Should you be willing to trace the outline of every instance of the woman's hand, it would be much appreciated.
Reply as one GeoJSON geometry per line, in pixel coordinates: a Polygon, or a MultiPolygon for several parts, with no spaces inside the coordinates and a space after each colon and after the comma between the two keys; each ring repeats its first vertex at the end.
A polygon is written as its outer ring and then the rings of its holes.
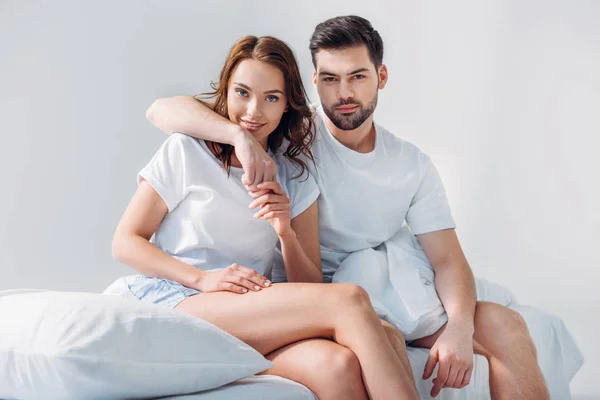
{"type": "Polygon", "coordinates": [[[228,291],[240,294],[246,293],[249,291],[258,291],[271,285],[271,282],[265,277],[256,271],[252,269],[235,264],[233,264],[228,267],[217,271],[206,271],[198,285],[198,289],[204,292],[228,291]]]}
{"type": "Polygon", "coordinates": [[[261,218],[269,221],[279,237],[287,236],[292,231],[290,213],[290,202],[288,197],[278,182],[274,181],[269,181],[257,185],[257,189],[248,193],[255,199],[248,207],[252,209],[260,207],[259,211],[253,216],[256,218],[261,218]]]}

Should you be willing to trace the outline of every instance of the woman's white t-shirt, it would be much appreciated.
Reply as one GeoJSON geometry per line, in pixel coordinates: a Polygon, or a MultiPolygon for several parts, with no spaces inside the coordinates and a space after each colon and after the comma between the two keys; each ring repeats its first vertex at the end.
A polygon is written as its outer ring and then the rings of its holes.
{"type": "MultiPolygon", "coordinates": [[[[223,169],[222,165],[209,150],[205,142],[179,133],[170,135],[147,166],[138,173],[138,183],[144,178],[160,196],[168,207],[168,212],[151,240],[154,244],[168,254],[184,262],[205,270],[221,269],[235,263],[254,269],[262,274],[270,273],[278,241],[278,237],[268,221],[252,217],[258,210],[247,207],[253,201],[241,181],[242,168],[231,167],[230,177],[223,169]]],[[[301,171],[299,167],[280,154],[271,154],[277,166],[278,181],[290,199],[291,217],[293,219],[307,209],[319,197],[319,190],[313,178],[306,170],[301,177],[295,178],[301,171]]]]}

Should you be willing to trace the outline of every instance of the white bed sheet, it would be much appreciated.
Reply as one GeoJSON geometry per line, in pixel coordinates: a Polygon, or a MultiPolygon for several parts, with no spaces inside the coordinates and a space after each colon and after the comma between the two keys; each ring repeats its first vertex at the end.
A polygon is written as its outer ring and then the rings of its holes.
{"type": "Polygon", "coordinates": [[[165,397],[160,399],[179,400],[230,400],[234,399],[257,400],[319,400],[309,389],[302,385],[290,380],[276,376],[260,375],[242,379],[219,388],[193,394],[165,397]]]}

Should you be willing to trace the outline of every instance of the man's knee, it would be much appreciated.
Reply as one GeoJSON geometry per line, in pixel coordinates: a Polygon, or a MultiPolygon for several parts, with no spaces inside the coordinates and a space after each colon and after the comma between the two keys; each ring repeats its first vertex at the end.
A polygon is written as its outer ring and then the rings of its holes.
{"type": "Polygon", "coordinates": [[[486,302],[478,302],[476,307],[475,320],[475,339],[479,343],[488,351],[493,353],[509,351],[518,347],[526,346],[535,349],[525,321],[521,315],[515,311],[503,306],[494,303],[486,302]]]}

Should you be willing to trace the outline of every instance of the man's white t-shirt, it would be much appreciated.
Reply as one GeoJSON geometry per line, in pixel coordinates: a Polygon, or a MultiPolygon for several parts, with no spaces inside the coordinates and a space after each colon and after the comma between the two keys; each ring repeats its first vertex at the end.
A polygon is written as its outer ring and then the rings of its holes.
{"type": "MultiPolygon", "coordinates": [[[[316,165],[307,163],[310,172],[316,181],[321,194],[318,200],[322,268],[325,282],[330,282],[334,272],[350,253],[379,246],[397,232],[405,221],[415,235],[455,227],[444,188],[439,175],[429,157],[414,145],[395,136],[380,125],[375,124],[376,137],[374,150],[368,153],[360,153],[350,149],[339,142],[326,127],[323,112],[320,107],[315,110],[315,140],[312,149],[316,165]]],[[[273,281],[286,281],[280,257],[273,272],[273,281]]]]}
{"type": "MultiPolygon", "coordinates": [[[[221,162],[210,152],[205,142],[179,133],[170,135],[150,162],[138,175],[138,182],[145,178],[167,204],[168,212],[151,241],[166,253],[184,262],[205,270],[221,269],[235,263],[254,269],[262,274],[270,273],[278,240],[276,233],[268,221],[252,217],[259,210],[247,208],[253,200],[241,182],[242,168],[232,167],[230,176],[223,170],[221,162]]],[[[309,207],[319,196],[319,190],[312,176],[306,170],[301,177],[294,179],[300,172],[300,168],[281,155],[272,155],[278,168],[278,181],[290,199],[291,218],[295,218],[309,207]]]]}

